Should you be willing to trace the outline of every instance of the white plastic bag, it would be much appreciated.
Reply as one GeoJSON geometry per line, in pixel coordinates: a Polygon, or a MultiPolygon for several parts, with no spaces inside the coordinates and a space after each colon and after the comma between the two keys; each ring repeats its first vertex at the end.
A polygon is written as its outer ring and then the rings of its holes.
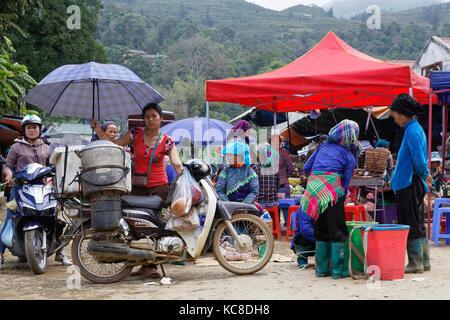
{"type": "Polygon", "coordinates": [[[188,174],[190,173],[185,169],[182,175],[176,182],[175,190],[173,195],[170,212],[173,215],[177,217],[181,217],[188,214],[192,206],[192,196],[189,177],[188,174]]]}
{"type": "Polygon", "coordinates": [[[184,231],[193,229],[199,226],[200,224],[199,215],[198,217],[198,212],[194,207],[189,213],[189,214],[182,217],[171,215],[168,222],[167,223],[165,228],[166,230],[177,231],[184,231]]]}
{"type": "Polygon", "coordinates": [[[247,261],[251,259],[252,257],[252,252],[238,252],[234,246],[229,242],[227,241],[223,241],[225,242],[222,242],[219,248],[219,250],[222,256],[228,261],[247,261]]]}

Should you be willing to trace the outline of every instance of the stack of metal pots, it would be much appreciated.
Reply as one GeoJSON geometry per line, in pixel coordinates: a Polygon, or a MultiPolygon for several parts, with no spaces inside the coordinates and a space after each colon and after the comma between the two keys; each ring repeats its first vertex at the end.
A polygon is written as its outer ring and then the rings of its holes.
{"type": "Polygon", "coordinates": [[[129,168],[126,167],[126,154],[123,148],[109,141],[103,140],[92,142],[84,147],[79,153],[81,160],[81,166],[82,170],[80,175],[83,195],[89,199],[91,207],[91,224],[93,229],[97,231],[110,231],[118,228],[121,215],[121,196],[129,191],[126,187],[131,184],[127,182],[129,168]]]}

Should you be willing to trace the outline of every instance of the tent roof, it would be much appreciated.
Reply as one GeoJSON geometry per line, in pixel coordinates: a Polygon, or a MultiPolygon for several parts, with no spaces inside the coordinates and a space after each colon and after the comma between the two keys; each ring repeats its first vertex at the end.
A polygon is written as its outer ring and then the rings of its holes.
{"type": "Polygon", "coordinates": [[[414,73],[410,66],[384,62],[367,55],[354,49],[330,31],[316,46],[304,55],[293,62],[279,69],[263,74],[243,78],[206,81],[206,100],[238,103],[247,107],[256,107],[271,111],[282,112],[329,108],[348,108],[372,106],[387,106],[399,93],[409,93],[409,88],[413,87],[413,94],[420,103],[427,103],[430,90],[430,80],[414,73]]]}
{"type": "MultiPolygon", "coordinates": [[[[430,78],[431,84],[431,88],[436,91],[445,90],[450,90],[450,71],[431,71],[430,78]]],[[[449,104],[450,102],[450,91],[446,91],[448,92],[443,92],[438,94],[439,100],[439,102],[449,104]]]]}

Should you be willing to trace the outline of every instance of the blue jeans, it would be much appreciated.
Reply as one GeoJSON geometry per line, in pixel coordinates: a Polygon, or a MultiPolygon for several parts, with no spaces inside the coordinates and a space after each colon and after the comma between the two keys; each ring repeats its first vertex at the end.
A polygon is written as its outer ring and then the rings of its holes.
{"type": "MultiPolygon", "coordinates": [[[[1,240],[1,238],[3,231],[9,220],[14,213],[14,211],[9,209],[7,209],[7,214],[5,220],[5,221],[0,232],[0,254],[3,254],[5,251],[6,246],[5,246],[1,240]]],[[[17,187],[13,187],[11,190],[9,201],[13,200],[15,198],[16,188],[17,187]]]]}

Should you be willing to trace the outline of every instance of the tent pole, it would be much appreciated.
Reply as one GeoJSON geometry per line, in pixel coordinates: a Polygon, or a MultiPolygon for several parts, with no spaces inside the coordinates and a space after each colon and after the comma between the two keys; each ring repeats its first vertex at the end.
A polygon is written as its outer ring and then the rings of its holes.
{"type": "Polygon", "coordinates": [[[290,126],[289,117],[289,113],[287,113],[288,130],[289,142],[290,146],[291,144],[291,139],[290,126]]]}
{"type": "Polygon", "coordinates": [[[274,134],[278,133],[277,132],[277,121],[276,104],[276,98],[275,96],[274,101],[273,116],[274,130],[274,134]]]}
{"type": "Polygon", "coordinates": [[[442,169],[442,184],[445,180],[446,171],[445,173],[446,160],[447,149],[446,146],[447,141],[448,123],[448,107],[447,103],[444,104],[445,118],[445,123],[443,127],[444,131],[444,138],[443,149],[443,153],[442,160],[443,158],[442,169]]]}
{"type": "Polygon", "coordinates": [[[209,107],[209,103],[210,102],[206,101],[206,106],[207,124],[207,162],[210,163],[210,120],[209,107]]]}
{"type": "MultiPolygon", "coordinates": [[[[431,159],[432,139],[432,99],[433,91],[432,88],[429,97],[429,108],[428,139],[428,166],[430,173],[431,171],[431,159]]],[[[428,206],[427,210],[428,226],[428,238],[430,239],[431,236],[430,231],[430,215],[431,207],[430,209],[431,203],[431,189],[428,195],[428,206]]]]}
{"type": "Polygon", "coordinates": [[[378,140],[380,139],[379,135],[376,128],[372,118],[371,114],[369,114],[370,121],[373,127],[378,140]]]}

